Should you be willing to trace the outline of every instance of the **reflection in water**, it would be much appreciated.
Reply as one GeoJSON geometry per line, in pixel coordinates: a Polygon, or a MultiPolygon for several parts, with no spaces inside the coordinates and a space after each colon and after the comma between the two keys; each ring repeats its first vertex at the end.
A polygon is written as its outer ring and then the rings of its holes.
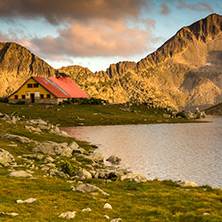
{"type": "Polygon", "coordinates": [[[110,126],[78,127],[73,127],[61,128],[74,137],[80,140],[85,140],[90,142],[99,146],[98,152],[102,152],[106,158],[114,154],[122,158],[121,165],[137,173],[143,174],[149,179],[153,179],[157,177],[160,179],[184,180],[193,181],[201,185],[208,184],[214,187],[222,187],[222,118],[216,117],[211,119],[212,123],[175,124],[132,125],[110,126]]]}

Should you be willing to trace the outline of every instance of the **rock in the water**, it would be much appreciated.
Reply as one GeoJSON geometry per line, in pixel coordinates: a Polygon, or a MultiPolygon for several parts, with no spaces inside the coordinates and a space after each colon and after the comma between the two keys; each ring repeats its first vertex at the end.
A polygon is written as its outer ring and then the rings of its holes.
{"type": "Polygon", "coordinates": [[[108,161],[112,163],[113,164],[119,164],[121,160],[121,158],[117,156],[113,155],[112,155],[107,159],[105,160],[108,161]]]}
{"type": "Polygon", "coordinates": [[[77,172],[77,176],[78,175],[80,179],[91,179],[92,177],[91,173],[87,171],[88,170],[81,168],[83,169],[81,169],[77,172]]]}
{"type": "Polygon", "coordinates": [[[98,192],[104,195],[110,195],[98,187],[94,185],[86,184],[81,184],[76,187],[76,191],[78,191],[84,193],[98,192]]]}
{"type": "Polygon", "coordinates": [[[104,158],[102,153],[92,153],[91,156],[92,160],[99,163],[102,162],[103,163],[104,162],[104,158]]]}
{"type": "Polygon", "coordinates": [[[10,164],[15,162],[15,160],[13,156],[7,151],[3,149],[0,148],[0,165],[7,166],[10,164]]]}
{"type": "Polygon", "coordinates": [[[179,180],[181,181],[177,181],[177,184],[183,187],[198,187],[198,184],[195,183],[190,181],[183,181],[179,180]]]}
{"type": "Polygon", "coordinates": [[[105,203],[104,207],[102,208],[107,209],[112,209],[112,207],[109,203],[105,203]]]}
{"type": "Polygon", "coordinates": [[[129,179],[130,181],[134,181],[138,183],[143,182],[147,182],[147,180],[145,176],[138,174],[129,173],[129,174],[123,176],[122,175],[120,179],[121,181],[129,179]]]}
{"type": "Polygon", "coordinates": [[[22,143],[30,143],[35,141],[29,139],[29,138],[17,135],[11,134],[6,134],[1,137],[5,138],[18,141],[22,143]]]}
{"type": "Polygon", "coordinates": [[[16,203],[32,203],[36,201],[38,199],[33,198],[29,198],[25,200],[17,200],[16,203]]]}
{"type": "Polygon", "coordinates": [[[14,171],[9,174],[10,176],[19,177],[31,177],[33,176],[25,171],[21,170],[19,171],[14,171]]]}
{"type": "Polygon", "coordinates": [[[76,211],[67,211],[69,212],[65,212],[59,215],[60,218],[68,219],[72,219],[75,218],[76,215],[76,211]]]}

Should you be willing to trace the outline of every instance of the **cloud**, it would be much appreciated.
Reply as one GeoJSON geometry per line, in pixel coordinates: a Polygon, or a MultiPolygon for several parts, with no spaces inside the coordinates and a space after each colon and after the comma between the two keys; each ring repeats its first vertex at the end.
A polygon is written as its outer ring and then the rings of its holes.
{"type": "Polygon", "coordinates": [[[95,20],[85,23],[77,21],[74,22],[71,27],[59,30],[59,36],[55,38],[51,36],[47,36],[43,38],[36,37],[30,40],[32,45],[38,48],[39,54],[50,56],[57,55],[63,55],[69,57],[77,57],[111,56],[128,56],[138,54],[144,52],[148,50],[148,45],[147,43],[153,40],[152,36],[146,31],[142,30],[137,27],[129,28],[123,20],[114,21],[108,20],[95,20]]]}
{"type": "Polygon", "coordinates": [[[38,17],[42,17],[46,19],[49,23],[54,24],[58,24],[65,21],[68,22],[73,19],[82,20],[95,19],[102,18],[106,18],[114,20],[119,18],[128,17],[135,17],[139,15],[141,9],[145,7],[148,9],[147,4],[150,1],[144,0],[82,0],[84,1],[78,0],[27,0],[0,0],[0,18],[10,19],[19,18],[32,19],[38,17]]]}
{"type": "Polygon", "coordinates": [[[170,13],[170,9],[169,8],[166,4],[161,4],[161,9],[160,14],[164,15],[168,15],[170,13]]]}
{"type": "Polygon", "coordinates": [[[195,4],[188,4],[186,3],[182,0],[178,0],[179,4],[177,7],[179,9],[187,8],[188,9],[195,11],[202,11],[213,12],[213,10],[210,5],[204,2],[199,2],[195,4]]]}

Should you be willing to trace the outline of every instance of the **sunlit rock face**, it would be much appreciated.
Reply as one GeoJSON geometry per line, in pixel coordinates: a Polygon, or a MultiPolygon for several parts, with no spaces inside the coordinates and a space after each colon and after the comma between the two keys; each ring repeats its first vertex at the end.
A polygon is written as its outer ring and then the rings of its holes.
{"type": "MultiPolygon", "coordinates": [[[[91,97],[101,98],[115,103],[132,102],[153,102],[160,105],[165,106],[169,105],[177,108],[181,107],[190,108],[205,108],[218,103],[222,101],[222,16],[216,14],[212,14],[205,18],[179,30],[175,35],[154,52],[138,62],[120,62],[116,64],[112,64],[107,70],[94,73],[88,69],[80,66],[73,66],[63,67],[59,70],[70,74],[72,79],[91,97]]],[[[1,95],[8,93],[31,75],[54,75],[55,70],[26,49],[16,44],[8,43],[2,43],[0,51],[0,77],[1,95]],[[10,66],[12,60],[14,65],[10,66]]]]}
{"type": "Polygon", "coordinates": [[[25,81],[31,76],[54,76],[55,70],[45,62],[36,56],[24,47],[20,45],[15,43],[8,42],[6,43],[0,43],[0,96],[4,96],[8,95],[18,88],[25,81]]]}

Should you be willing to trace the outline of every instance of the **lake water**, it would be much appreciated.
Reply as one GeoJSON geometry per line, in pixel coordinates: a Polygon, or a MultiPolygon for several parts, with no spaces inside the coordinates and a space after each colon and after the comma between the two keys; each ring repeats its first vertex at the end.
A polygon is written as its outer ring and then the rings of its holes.
{"type": "Polygon", "coordinates": [[[202,185],[207,184],[216,187],[222,187],[222,117],[212,117],[205,120],[213,121],[209,123],[164,124],[140,125],[93,126],[87,127],[67,127],[62,129],[79,140],[87,141],[98,146],[97,152],[102,152],[106,159],[113,154],[122,158],[121,166],[130,169],[135,173],[139,173],[145,175],[149,179],[159,178],[160,180],[167,179],[192,181],[202,185]]]}

